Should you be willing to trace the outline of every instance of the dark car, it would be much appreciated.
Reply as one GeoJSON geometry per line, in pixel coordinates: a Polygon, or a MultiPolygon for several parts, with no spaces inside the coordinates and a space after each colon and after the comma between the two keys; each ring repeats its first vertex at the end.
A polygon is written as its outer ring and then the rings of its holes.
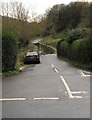
{"type": "Polygon", "coordinates": [[[36,63],[40,63],[40,57],[38,53],[36,52],[28,52],[25,57],[24,60],[24,64],[36,63]]]}

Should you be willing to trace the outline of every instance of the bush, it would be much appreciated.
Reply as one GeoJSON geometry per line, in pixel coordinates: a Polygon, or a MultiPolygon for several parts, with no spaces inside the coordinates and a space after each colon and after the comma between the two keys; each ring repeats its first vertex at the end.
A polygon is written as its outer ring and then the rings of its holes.
{"type": "Polygon", "coordinates": [[[83,63],[88,64],[92,63],[92,51],[91,53],[92,49],[92,41],[85,41],[87,40],[83,41],[82,42],[80,46],[80,61],[83,63]]]}
{"type": "MultiPolygon", "coordinates": [[[[71,43],[73,44],[69,44],[69,43],[65,41],[61,42],[61,46],[60,43],[58,43],[59,45],[58,51],[57,52],[58,56],[64,57],[76,62],[79,62],[79,64],[91,65],[92,63],[92,51],[91,53],[92,49],[92,41],[91,40],[87,41],[89,40],[79,39],[73,42],[71,43]]],[[[89,67],[92,68],[92,66],[89,67]]]]}
{"type": "Polygon", "coordinates": [[[81,51],[80,50],[80,45],[83,40],[84,39],[81,39],[77,40],[73,42],[72,43],[70,49],[69,58],[72,60],[79,61],[80,60],[80,56],[79,55],[81,51]]]}
{"type": "Polygon", "coordinates": [[[87,38],[87,34],[91,32],[90,31],[88,28],[77,28],[67,33],[67,42],[70,44],[74,41],[78,39],[80,39],[87,38]]]}
{"type": "Polygon", "coordinates": [[[60,39],[62,40],[58,41],[56,48],[57,48],[57,56],[60,56],[61,54],[61,50],[60,49],[61,43],[66,39],[60,39]]]}
{"type": "Polygon", "coordinates": [[[67,58],[71,60],[79,63],[80,64],[84,64],[89,66],[90,65],[91,65],[90,68],[92,68],[92,52],[91,53],[92,49],[92,37],[90,33],[91,32],[90,29],[86,28],[82,28],[80,29],[78,28],[69,32],[68,30],[67,37],[67,39],[66,37],[64,38],[60,41],[58,42],[57,47],[57,55],[63,57],[67,58]],[[66,41],[65,39],[66,38],[66,41]]]}
{"type": "Polygon", "coordinates": [[[60,54],[65,57],[69,56],[69,44],[65,41],[63,41],[60,46],[60,52],[61,50],[60,54]]]}
{"type": "Polygon", "coordinates": [[[2,71],[5,72],[11,71],[15,69],[15,67],[17,59],[17,52],[18,48],[17,44],[17,40],[14,34],[12,33],[8,33],[10,32],[3,31],[2,34],[2,71]]]}

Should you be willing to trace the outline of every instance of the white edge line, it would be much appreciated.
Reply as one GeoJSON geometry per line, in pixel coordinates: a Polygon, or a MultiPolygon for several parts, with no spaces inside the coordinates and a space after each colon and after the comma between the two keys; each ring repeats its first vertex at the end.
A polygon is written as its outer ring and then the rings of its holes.
{"type": "Polygon", "coordinates": [[[23,101],[27,99],[25,98],[3,98],[5,99],[0,99],[0,101],[23,101]]]}
{"type": "Polygon", "coordinates": [[[68,85],[62,76],[59,77],[62,79],[62,80],[64,84],[66,89],[69,96],[69,98],[74,98],[68,85]]]}

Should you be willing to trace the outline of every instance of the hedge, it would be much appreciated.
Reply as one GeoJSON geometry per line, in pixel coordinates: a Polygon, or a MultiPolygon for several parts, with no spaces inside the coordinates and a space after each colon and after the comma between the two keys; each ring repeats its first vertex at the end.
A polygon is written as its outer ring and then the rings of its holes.
{"type": "Polygon", "coordinates": [[[79,39],[83,39],[87,37],[88,35],[89,37],[90,29],[86,28],[77,28],[75,29],[74,29],[70,31],[68,31],[67,36],[66,38],[68,43],[70,44],[74,41],[79,39]]]}
{"type": "Polygon", "coordinates": [[[92,41],[90,40],[87,41],[85,40],[81,42],[80,49],[80,62],[87,64],[88,64],[92,63],[92,41]]]}
{"type": "Polygon", "coordinates": [[[61,47],[61,42],[62,42],[66,39],[60,39],[62,40],[58,41],[56,48],[57,48],[57,56],[60,56],[61,54],[60,45],[61,47]]]}
{"type": "Polygon", "coordinates": [[[79,61],[80,59],[79,55],[80,51],[80,45],[83,40],[84,39],[80,39],[78,40],[77,40],[71,43],[73,44],[70,45],[69,54],[69,58],[72,60],[79,61]]]}
{"type": "MultiPolygon", "coordinates": [[[[74,29],[70,31],[69,30],[62,34],[64,36],[63,39],[58,42],[57,47],[57,56],[59,56],[67,58],[71,60],[71,61],[75,61],[79,63],[79,64],[83,64],[88,65],[92,64],[92,51],[91,53],[92,49],[92,35],[91,33],[92,29],[88,28],[77,28],[75,29],[74,29]]],[[[92,66],[90,67],[91,69],[92,67],[92,66]]]]}
{"type": "Polygon", "coordinates": [[[69,45],[66,41],[62,41],[60,47],[60,54],[65,57],[68,57],[69,55],[69,45]]]}
{"type": "Polygon", "coordinates": [[[80,40],[77,40],[73,42],[71,43],[73,44],[70,44],[66,41],[61,42],[61,45],[59,41],[59,49],[58,47],[57,52],[58,56],[65,57],[73,61],[74,61],[84,64],[88,65],[92,63],[92,51],[91,53],[92,49],[92,41],[90,40],[78,39],[80,40]]]}
{"type": "Polygon", "coordinates": [[[17,52],[18,48],[17,43],[17,39],[14,34],[9,32],[3,31],[2,34],[2,71],[5,72],[11,71],[15,69],[15,67],[17,59],[17,52]]]}

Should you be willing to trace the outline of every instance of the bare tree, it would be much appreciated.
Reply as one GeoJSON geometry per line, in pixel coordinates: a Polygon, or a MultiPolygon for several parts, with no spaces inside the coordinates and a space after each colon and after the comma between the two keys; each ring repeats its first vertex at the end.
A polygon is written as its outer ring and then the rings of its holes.
{"type": "Polygon", "coordinates": [[[6,16],[9,17],[9,3],[7,1],[6,6],[6,16]]]}
{"type": "Polygon", "coordinates": [[[12,3],[2,3],[1,5],[2,11],[2,15],[5,16],[14,18],[19,19],[25,21],[27,21],[29,17],[29,15],[28,17],[29,11],[25,9],[23,5],[21,4],[23,3],[14,2],[10,2],[12,3]]]}
{"type": "Polygon", "coordinates": [[[34,6],[31,5],[30,10],[31,10],[30,21],[32,22],[36,22],[37,20],[37,13],[34,6]]]}
{"type": "Polygon", "coordinates": [[[5,5],[2,1],[1,6],[1,13],[3,17],[5,14],[5,5]]]}

